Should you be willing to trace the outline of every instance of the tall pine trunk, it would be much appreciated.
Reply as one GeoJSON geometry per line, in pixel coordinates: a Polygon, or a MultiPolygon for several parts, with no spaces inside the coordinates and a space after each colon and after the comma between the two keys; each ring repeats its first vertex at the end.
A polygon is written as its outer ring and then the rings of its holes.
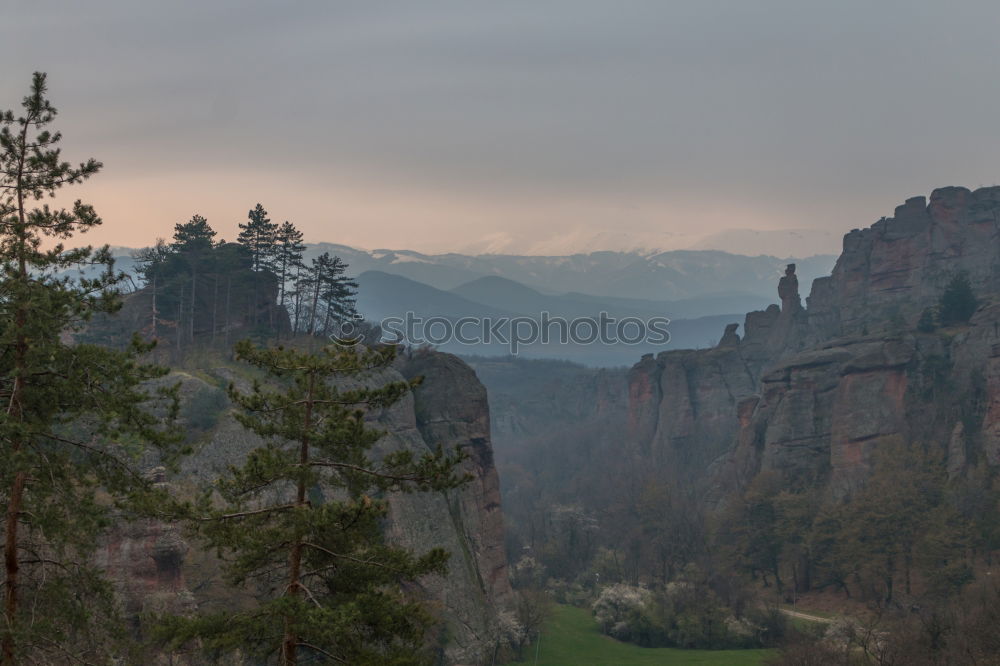
{"type": "Polygon", "coordinates": [[[332,302],[328,301],[326,304],[323,327],[323,332],[322,334],[324,338],[328,336],[329,332],[329,327],[331,316],[332,306],[332,302]]]}
{"type": "Polygon", "coordinates": [[[196,295],[197,271],[197,267],[192,260],[192,273],[191,296],[190,311],[189,334],[189,341],[193,344],[195,336],[196,295]]]}
{"type": "MultiPolygon", "coordinates": [[[[315,386],[315,372],[310,377],[303,421],[303,429],[304,435],[301,441],[300,454],[301,475],[297,483],[296,510],[302,510],[306,505],[306,478],[309,462],[309,447],[310,439],[308,433],[312,426],[312,415],[315,386]]],[[[297,536],[292,545],[289,558],[288,594],[294,599],[301,595],[301,577],[303,542],[302,538],[297,536]]],[[[287,616],[284,625],[284,635],[282,645],[282,664],[288,666],[297,665],[297,653],[299,641],[294,624],[287,616]]]]}
{"type": "Polygon", "coordinates": [[[178,317],[177,324],[177,338],[176,342],[177,346],[177,360],[180,360],[182,352],[183,333],[184,327],[183,323],[184,309],[184,289],[180,289],[179,292],[178,317]]]}
{"type": "MultiPolygon", "coordinates": [[[[16,473],[11,486],[5,520],[4,566],[5,570],[4,611],[4,631],[0,656],[0,663],[11,666],[15,665],[15,633],[18,622],[20,553],[18,545],[18,531],[28,473],[22,469],[16,473]]],[[[28,350],[27,327],[28,305],[25,300],[28,296],[25,292],[15,293],[20,300],[15,309],[14,380],[6,412],[8,421],[16,423],[23,420],[23,407],[28,350]]],[[[27,226],[25,217],[23,179],[29,122],[25,122],[21,134],[21,148],[17,170],[17,187],[18,219],[16,251],[18,255],[18,272],[15,279],[22,287],[26,287],[29,278],[27,264],[27,226]]],[[[16,434],[10,441],[11,451],[16,455],[22,448],[21,436],[16,434]]]]}
{"type": "Polygon", "coordinates": [[[218,291],[218,276],[216,272],[213,280],[212,317],[212,327],[211,343],[214,348],[216,342],[217,328],[218,291]]]}
{"type": "MultiPolygon", "coordinates": [[[[285,304],[286,296],[286,285],[288,268],[287,263],[287,259],[283,251],[281,257],[281,264],[279,278],[279,283],[278,308],[284,308],[287,314],[287,308],[285,304]]],[[[277,338],[280,339],[282,332],[280,326],[277,331],[277,338]]]]}
{"type": "Polygon", "coordinates": [[[224,331],[224,344],[228,350],[229,344],[229,334],[231,323],[231,275],[227,275],[226,305],[224,331]]]}
{"type": "Polygon", "coordinates": [[[309,321],[307,332],[307,334],[312,335],[314,331],[315,321],[318,304],[319,294],[321,286],[321,280],[319,275],[317,274],[315,281],[315,286],[312,299],[309,321]]]}
{"type": "Polygon", "coordinates": [[[151,289],[151,337],[156,340],[157,334],[156,300],[157,292],[157,277],[155,269],[152,274],[151,289]]]}
{"type": "Polygon", "coordinates": [[[301,276],[301,268],[296,268],[296,283],[294,303],[293,334],[299,332],[300,326],[300,310],[302,298],[302,291],[304,286],[302,277],[301,276]]]}

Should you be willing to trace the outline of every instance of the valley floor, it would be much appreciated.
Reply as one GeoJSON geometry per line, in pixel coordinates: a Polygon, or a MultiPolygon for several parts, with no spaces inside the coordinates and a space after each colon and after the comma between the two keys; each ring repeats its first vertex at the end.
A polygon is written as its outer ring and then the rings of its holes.
{"type": "Polygon", "coordinates": [[[727,666],[756,665],[762,663],[765,657],[775,654],[775,650],[688,650],[668,648],[644,648],[618,641],[601,634],[589,611],[566,605],[555,605],[545,626],[538,645],[533,644],[526,649],[523,664],[535,664],[536,646],[538,655],[537,666],[684,666],[688,665],[727,666]]]}

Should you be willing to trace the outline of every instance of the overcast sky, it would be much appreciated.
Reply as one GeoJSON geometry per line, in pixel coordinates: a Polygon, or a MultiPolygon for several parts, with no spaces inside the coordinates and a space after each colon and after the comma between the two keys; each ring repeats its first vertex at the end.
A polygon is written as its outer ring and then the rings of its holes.
{"type": "Polygon", "coordinates": [[[227,238],[258,200],[280,221],[288,218],[305,230],[310,240],[435,251],[465,248],[482,237],[504,234],[518,242],[543,240],[561,232],[671,233],[687,238],[727,228],[847,230],[869,224],[907,197],[944,185],[985,186],[996,182],[1000,155],[1000,2],[881,2],[594,0],[427,1],[139,2],[132,0],[0,0],[0,107],[12,108],[26,92],[32,70],[47,70],[67,158],[98,157],[105,172],[72,193],[96,205],[106,225],[92,240],[138,246],[170,234],[174,223],[201,212],[227,238]]]}

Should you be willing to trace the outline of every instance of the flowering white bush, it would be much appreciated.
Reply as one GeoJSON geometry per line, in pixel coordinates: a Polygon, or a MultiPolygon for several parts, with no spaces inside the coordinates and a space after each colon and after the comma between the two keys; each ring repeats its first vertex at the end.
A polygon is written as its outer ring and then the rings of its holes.
{"type": "Polygon", "coordinates": [[[760,633],[763,628],[755,624],[748,617],[738,618],[731,614],[725,618],[725,627],[727,632],[732,636],[736,638],[750,638],[760,633]]]}
{"type": "Polygon", "coordinates": [[[512,583],[516,588],[531,587],[541,587],[545,582],[547,578],[547,573],[545,567],[532,556],[528,555],[522,557],[512,568],[511,575],[512,583]]]}
{"type": "Polygon", "coordinates": [[[495,629],[499,646],[503,649],[514,650],[519,650],[528,638],[525,628],[517,618],[514,612],[507,610],[501,610],[497,616],[495,629]]]}
{"type": "Polygon", "coordinates": [[[651,593],[645,589],[624,584],[616,584],[604,588],[598,598],[592,606],[595,618],[604,632],[617,638],[626,639],[630,633],[629,620],[642,612],[644,608],[650,601],[652,597],[651,593]]]}

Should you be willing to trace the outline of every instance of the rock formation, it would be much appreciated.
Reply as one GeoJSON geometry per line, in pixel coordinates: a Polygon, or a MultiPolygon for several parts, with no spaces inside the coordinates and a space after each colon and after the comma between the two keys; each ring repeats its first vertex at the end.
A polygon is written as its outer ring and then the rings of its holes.
{"type": "MultiPolygon", "coordinates": [[[[420,552],[443,546],[451,555],[447,575],[422,578],[419,585],[434,611],[447,624],[445,658],[448,664],[479,664],[494,645],[497,609],[510,598],[498,476],[494,466],[485,389],[468,366],[454,356],[432,352],[423,352],[401,359],[379,379],[389,381],[423,375],[424,383],[378,417],[378,426],[386,432],[378,447],[385,452],[401,448],[421,451],[462,446],[470,454],[464,469],[472,474],[472,482],[448,493],[415,493],[390,496],[390,513],[386,530],[390,540],[420,552]]],[[[187,612],[240,606],[248,601],[244,594],[223,584],[219,565],[214,556],[182,541],[178,526],[155,521],[118,525],[109,535],[100,559],[118,588],[128,618],[138,628],[145,611],[187,612]]],[[[225,411],[207,431],[195,434],[199,438],[196,454],[185,459],[174,483],[181,491],[207,481],[260,443],[225,411]]],[[[189,405],[201,392],[218,390],[202,378],[176,371],[171,378],[180,381],[183,401],[189,405]]],[[[205,374],[223,385],[231,381],[246,384],[248,380],[228,368],[208,369],[205,374]]]]}
{"type": "MultiPolygon", "coordinates": [[[[184,615],[193,611],[196,605],[194,596],[187,585],[182,565],[190,547],[182,537],[179,526],[156,520],[146,520],[136,523],[118,522],[104,538],[104,544],[98,553],[98,563],[108,571],[117,588],[118,597],[123,600],[125,614],[136,622],[143,615],[165,613],[184,615]]],[[[166,484],[166,470],[158,466],[150,472],[157,484],[166,484]]]]}
{"type": "Polygon", "coordinates": [[[735,347],[740,345],[740,338],[737,332],[739,325],[737,322],[726,326],[724,333],[718,344],[719,347],[735,347]]]}
{"type": "Polygon", "coordinates": [[[746,315],[741,339],[730,325],[716,349],[666,352],[644,358],[629,371],[630,436],[667,463],[664,472],[698,480],[710,499],[720,501],[764,470],[778,471],[790,484],[819,483],[834,497],[847,493],[866,477],[874,450],[895,441],[913,441],[946,447],[950,472],[958,475],[974,458],[1000,465],[1000,306],[992,303],[1000,293],[1000,186],[970,191],[952,186],[907,200],[891,217],[845,235],[844,249],[831,275],[814,281],[804,309],[801,304],[794,265],[789,265],[777,285],[780,304],[746,315]],[[918,333],[914,326],[922,311],[936,304],[946,282],[961,270],[969,275],[981,306],[968,325],[943,332],[918,333]]]}
{"type": "Polygon", "coordinates": [[[856,335],[896,312],[913,324],[923,308],[935,301],[947,280],[959,271],[967,271],[972,282],[984,293],[996,293],[1000,287],[1000,247],[997,242],[1000,187],[983,188],[973,191],[958,186],[934,190],[928,202],[924,197],[913,197],[897,208],[892,218],[883,218],[867,229],[852,231],[844,237],[843,251],[830,277],[815,280],[808,303],[810,321],[819,336],[856,335]]]}

